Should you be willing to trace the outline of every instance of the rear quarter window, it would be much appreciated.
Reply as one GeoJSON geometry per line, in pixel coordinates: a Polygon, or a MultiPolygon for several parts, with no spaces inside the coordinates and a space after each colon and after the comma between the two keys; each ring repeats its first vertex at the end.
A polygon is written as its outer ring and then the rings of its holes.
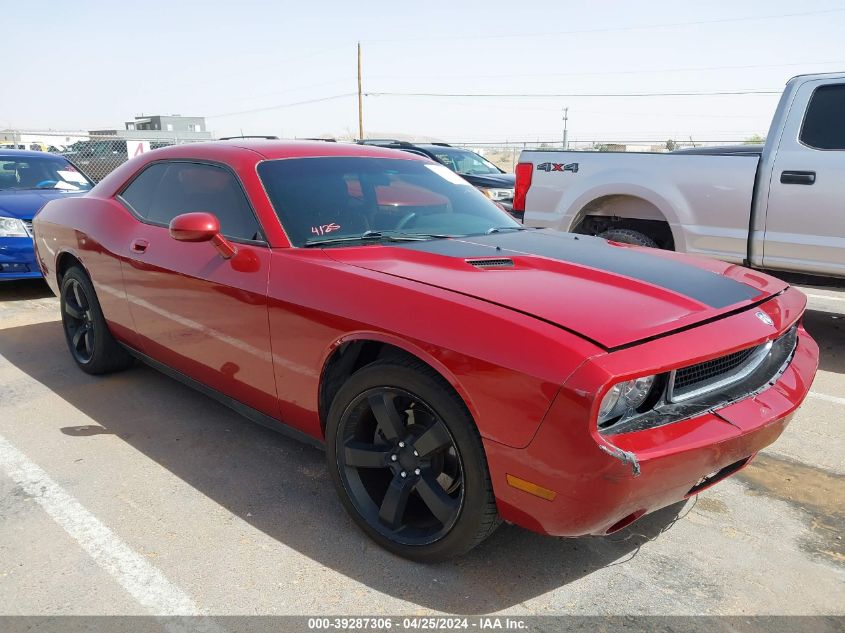
{"type": "Polygon", "coordinates": [[[845,150],[845,83],[818,87],[812,94],[804,120],[799,138],[802,143],[812,148],[826,150],[845,150]]]}
{"type": "Polygon", "coordinates": [[[125,204],[138,216],[147,223],[163,226],[167,226],[173,218],[180,214],[201,211],[213,214],[220,223],[221,233],[228,238],[251,241],[264,240],[256,218],[237,180],[227,169],[214,165],[182,160],[153,163],[145,169],[128,184],[118,197],[125,204]]]}
{"type": "Polygon", "coordinates": [[[139,216],[145,219],[149,217],[150,209],[158,186],[167,168],[165,163],[157,163],[146,168],[136,177],[129,184],[118,197],[126,204],[139,216]]]}

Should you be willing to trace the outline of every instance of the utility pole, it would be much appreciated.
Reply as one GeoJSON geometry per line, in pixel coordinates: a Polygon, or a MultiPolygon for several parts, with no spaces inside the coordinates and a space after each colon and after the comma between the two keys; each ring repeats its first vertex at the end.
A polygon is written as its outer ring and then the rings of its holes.
{"type": "Polygon", "coordinates": [[[358,105],[358,117],[359,139],[364,140],[362,97],[362,71],[361,48],[361,43],[358,41],[357,48],[357,69],[358,105]]]}
{"type": "Polygon", "coordinates": [[[562,146],[564,150],[568,150],[568,107],[563,107],[563,115],[562,119],[564,123],[563,131],[562,146]]]}

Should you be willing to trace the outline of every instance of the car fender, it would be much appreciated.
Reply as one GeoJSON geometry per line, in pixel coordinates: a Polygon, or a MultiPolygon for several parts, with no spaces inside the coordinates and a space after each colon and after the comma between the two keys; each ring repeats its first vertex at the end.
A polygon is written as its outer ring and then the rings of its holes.
{"type": "Polygon", "coordinates": [[[423,362],[431,367],[450,384],[467,407],[474,420],[478,420],[478,411],[469,393],[463,386],[455,374],[439,359],[424,348],[405,338],[388,333],[374,330],[358,330],[340,336],[327,347],[322,355],[319,388],[322,384],[323,377],[329,360],[338,347],[346,343],[363,340],[380,342],[400,349],[423,362]]]}
{"type": "Polygon", "coordinates": [[[56,254],[54,261],[54,267],[53,274],[58,281],[59,262],[65,255],[73,257],[79,264],[89,278],[93,280],[93,278],[88,268],[88,266],[81,252],[73,248],[65,246],[60,249],[56,254]]]}

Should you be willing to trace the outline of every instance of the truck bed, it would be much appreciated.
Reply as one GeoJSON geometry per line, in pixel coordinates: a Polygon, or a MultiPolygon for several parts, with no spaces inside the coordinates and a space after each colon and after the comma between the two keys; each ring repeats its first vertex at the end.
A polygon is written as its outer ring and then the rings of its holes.
{"type": "Polygon", "coordinates": [[[741,264],[747,257],[749,227],[754,185],[760,154],[754,146],[745,146],[749,150],[736,153],[710,153],[705,151],[668,153],[548,151],[522,151],[520,161],[533,163],[532,181],[526,197],[524,222],[530,226],[551,227],[576,232],[586,217],[637,217],[668,222],[677,251],[706,255],[741,264]]]}

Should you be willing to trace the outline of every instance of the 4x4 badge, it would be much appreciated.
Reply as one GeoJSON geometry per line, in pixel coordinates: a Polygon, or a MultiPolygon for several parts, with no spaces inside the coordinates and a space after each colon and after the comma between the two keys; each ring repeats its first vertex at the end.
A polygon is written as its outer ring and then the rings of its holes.
{"type": "Polygon", "coordinates": [[[562,172],[569,171],[575,173],[579,172],[579,163],[560,164],[556,163],[547,162],[536,165],[536,169],[548,172],[562,172]]]}
{"type": "Polygon", "coordinates": [[[765,324],[770,326],[774,326],[774,322],[768,315],[761,311],[756,311],[755,316],[765,324]]]}

